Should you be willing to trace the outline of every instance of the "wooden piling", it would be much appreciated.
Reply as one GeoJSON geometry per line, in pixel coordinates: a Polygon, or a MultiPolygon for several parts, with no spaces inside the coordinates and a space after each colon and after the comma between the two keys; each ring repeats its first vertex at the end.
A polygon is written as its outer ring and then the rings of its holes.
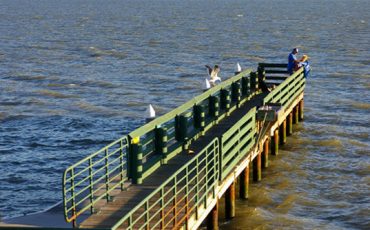
{"type": "Polygon", "coordinates": [[[207,218],[207,230],[217,230],[219,229],[218,224],[218,199],[216,203],[216,204],[208,215],[207,218]]]}
{"type": "Polygon", "coordinates": [[[281,125],[280,124],[279,128],[280,144],[282,145],[286,143],[286,118],[281,125]]]}
{"type": "Polygon", "coordinates": [[[302,121],[304,118],[304,103],[303,98],[299,103],[299,121],[302,121]]]}
{"type": "Polygon", "coordinates": [[[226,190],[225,195],[225,215],[226,219],[230,220],[231,219],[234,217],[235,217],[235,181],[233,181],[229,188],[226,190]]]}
{"type": "Polygon", "coordinates": [[[293,114],[292,112],[290,113],[289,114],[287,118],[288,122],[287,123],[287,131],[286,131],[288,136],[292,135],[293,131],[293,114]]]}
{"type": "Polygon", "coordinates": [[[272,139],[271,140],[271,154],[274,155],[278,155],[279,143],[279,132],[277,128],[274,132],[274,135],[272,139]]]}
{"type": "Polygon", "coordinates": [[[299,105],[296,105],[293,109],[293,124],[298,124],[299,122],[299,105]]]}
{"type": "Polygon", "coordinates": [[[249,181],[249,167],[246,167],[242,172],[240,175],[239,180],[240,184],[239,191],[239,197],[242,199],[248,199],[249,181]]]}
{"type": "Polygon", "coordinates": [[[253,180],[256,182],[260,181],[262,177],[261,168],[261,154],[262,156],[261,152],[254,158],[253,163],[253,180]]]}
{"type": "Polygon", "coordinates": [[[265,144],[264,142],[264,147],[262,155],[262,168],[267,168],[269,163],[268,160],[269,151],[269,147],[270,143],[269,144],[269,139],[266,139],[265,144]]]}

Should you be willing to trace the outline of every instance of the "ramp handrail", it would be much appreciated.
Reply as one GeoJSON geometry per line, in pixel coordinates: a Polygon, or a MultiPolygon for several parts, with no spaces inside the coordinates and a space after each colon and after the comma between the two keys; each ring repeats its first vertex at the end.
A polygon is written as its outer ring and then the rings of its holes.
{"type": "Polygon", "coordinates": [[[108,145],[100,150],[83,159],[66,169],[64,173],[62,185],[63,189],[64,215],[67,222],[73,222],[75,227],[77,217],[88,210],[93,214],[95,204],[104,199],[109,202],[110,198],[110,192],[117,188],[124,189],[124,183],[128,180],[127,159],[128,140],[126,135],[108,145]]]}

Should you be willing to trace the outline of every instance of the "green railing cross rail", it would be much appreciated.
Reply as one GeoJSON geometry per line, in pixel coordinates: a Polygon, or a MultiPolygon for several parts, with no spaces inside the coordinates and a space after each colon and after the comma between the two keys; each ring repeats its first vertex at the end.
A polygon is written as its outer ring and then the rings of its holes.
{"type": "Polygon", "coordinates": [[[255,143],[256,139],[256,107],[254,107],[227,131],[221,136],[220,141],[221,145],[220,158],[220,180],[224,179],[241,159],[249,152],[255,143]]]}
{"type": "Polygon", "coordinates": [[[133,209],[115,224],[111,229],[126,229],[130,230],[135,229],[178,229],[187,225],[187,220],[192,216],[197,216],[198,210],[201,206],[207,208],[207,196],[216,197],[215,189],[218,183],[219,173],[219,140],[216,138],[197,155],[178,170],[169,178],[149,195],[133,209]]]}
{"type": "Polygon", "coordinates": [[[288,75],[287,66],[287,64],[269,63],[259,63],[258,66],[257,71],[259,75],[259,76],[263,76],[263,80],[274,81],[282,81],[286,79],[288,75]]]}
{"type": "Polygon", "coordinates": [[[275,88],[264,98],[263,103],[265,105],[269,103],[279,103],[283,106],[286,106],[294,100],[295,96],[303,92],[305,83],[304,71],[303,67],[297,71],[293,74],[289,76],[285,79],[285,81],[280,84],[275,88]]]}
{"type": "Polygon", "coordinates": [[[110,193],[115,189],[124,189],[124,183],[128,181],[127,170],[127,162],[128,138],[125,136],[108,145],[100,150],[83,159],[66,169],[63,176],[63,181],[62,185],[63,189],[64,214],[67,222],[73,222],[75,226],[77,217],[88,210],[92,213],[94,212],[94,207],[99,201],[110,201],[110,193]]]}

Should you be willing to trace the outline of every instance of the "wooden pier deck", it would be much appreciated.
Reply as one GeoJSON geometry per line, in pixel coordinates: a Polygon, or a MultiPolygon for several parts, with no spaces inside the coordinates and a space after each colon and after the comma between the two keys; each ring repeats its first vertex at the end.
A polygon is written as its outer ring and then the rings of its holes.
{"type": "Polygon", "coordinates": [[[225,212],[228,219],[235,215],[235,181],[240,177],[240,198],[248,198],[249,169],[253,168],[253,179],[257,181],[261,180],[262,163],[267,168],[269,153],[277,155],[279,144],[285,144],[287,134],[291,134],[293,124],[303,119],[303,99],[305,80],[303,67],[291,76],[285,74],[286,65],[260,63],[257,71],[246,70],[198,96],[170,112],[148,123],[65,170],[63,178],[63,195],[65,220],[73,223],[73,227],[100,229],[196,229],[207,219],[208,229],[217,229],[218,217],[218,200],[225,195],[225,212]],[[271,87],[267,92],[266,86],[271,87]]]}
{"type": "MultiPolygon", "coordinates": [[[[95,228],[99,229],[106,228],[111,228],[116,223],[125,215],[140,203],[143,197],[145,197],[151,193],[167,179],[183,166],[187,162],[191,159],[213,140],[214,138],[219,137],[228,130],[248,112],[252,108],[256,106],[261,106],[263,102],[263,99],[268,93],[262,93],[257,95],[247,103],[244,104],[233,112],[227,117],[211,128],[206,135],[202,136],[190,144],[189,149],[195,153],[190,155],[188,151],[184,151],[167,162],[169,163],[161,167],[153,173],[140,185],[130,184],[125,191],[121,192],[114,196],[114,200],[99,208],[101,210],[97,213],[92,215],[80,224],[79,227],[84,228],[95,228]]],[[[173,225],[169,228],[172,229],[173,225]]]]}
{"type": "Polygon", "coordinates": [[[118,193],[114,197],[113,201],[106,203],[101,207],[95,207],[100,210],[95,214],[93,214],[79,225],[80,228],[96,228],[100,229],[105,228],[111,228],[115,224],[125,215],[141,202],[143,198],[149,195],[184,164],[184,162],[187,162],[194,156],[183,153],[185,154],[180,154],[170,160],[166,166],[160,168],[154,173],[147,178],[143,183],[139,185],[135,184],[131,184],[123,191],[118,190],[118,193]]]}

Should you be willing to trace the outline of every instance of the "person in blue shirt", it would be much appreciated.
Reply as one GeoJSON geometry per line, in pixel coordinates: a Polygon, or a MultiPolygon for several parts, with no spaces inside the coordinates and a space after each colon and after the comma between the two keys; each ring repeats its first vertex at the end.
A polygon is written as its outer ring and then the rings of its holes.
{"type": "Polygon", "coordinates": [[[304,76],[307,77],[308,77],[309,73],[311,69],[310,65],[308,61],[309,57],[307,55],[303,55],[299,62],[299,63],[298,67],[302,67],[303,65],[304,69],[304,76]]]}
{"type": "Polygon", "coordinates": [[[298,65],[299,61],[297,60],[297,56],[295,55],[297,55],[299,51],[298,48],[294,48],[290,54],[289,53],[288,60],[288,66],[287,68],[288,72],[290,75],[293,74],[294,71],[296,66],[298,65]]]}

